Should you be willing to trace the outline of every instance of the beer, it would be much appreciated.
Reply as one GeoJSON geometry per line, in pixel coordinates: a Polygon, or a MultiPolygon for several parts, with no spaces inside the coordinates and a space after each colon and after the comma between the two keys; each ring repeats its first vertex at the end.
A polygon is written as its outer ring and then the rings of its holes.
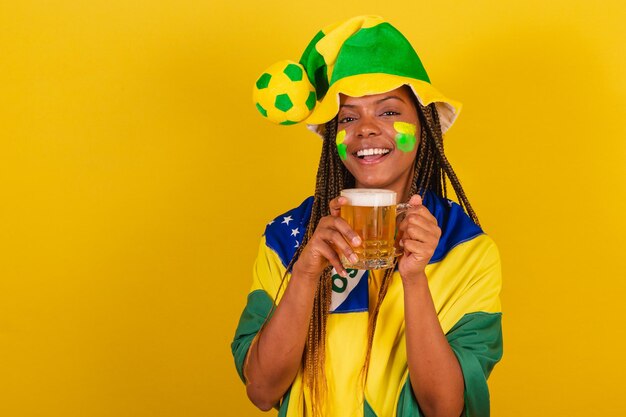
{"type": "Polygon", "coordinates": [[[362,269],[383,269],[392,267],[396,251],[395,247],[396,217],[396,195],[395,191],[376,189],[348,189],[341,191],[341,196],[348,198],[348,203],[341,207],[341,216],[362,239],[362,245],[352,248],[359,258],[356,264],[351,263],[345,256],[341,256],[342,263],[345,268],[362,269]]]}

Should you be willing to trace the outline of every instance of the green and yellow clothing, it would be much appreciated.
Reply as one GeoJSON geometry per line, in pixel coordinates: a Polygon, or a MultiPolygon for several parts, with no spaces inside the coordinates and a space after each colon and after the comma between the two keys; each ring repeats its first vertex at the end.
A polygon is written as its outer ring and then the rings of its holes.
{"type": "MultiPolygon", "coordinates": [[[[493,241],[466,215],[458,204],[427,192],[424,196],[424,204],[437,219],[442,235],[436,250],[426,270],[430,290],[441,326],[461,366],[465,384],[465,403],[464,416],[489,416],[489,396],[487,378],[502,354],[501,309],[499,297],[501,278],[499,254],[493,241]]],[[[333,274],[333,294],[327,326],[326,372],[328,387],[323,416],[422,416],[410,384],[406,350],[403,287],[398,271],[394,273],[386,296],[380,308],[367,379],[363,388],[361,375],[366,351],[370,301],[376,298],[382,275],[381,271],[349,270],[349,279],[333,274]]],[[[298,207],[278,217],[269,224],[262,239],[254,268],[252,286],[232,344],[232,350],[239,375],[244,381],[243,366],[250,345],[270,311],[282,278],[307,226],[313,201],[311,196],[298,207]]],[[[302,368],[280,403],[279,417],[312,416],[310,391],[303,384],[302,368]]],[[[279,304],[282,293],[276,298],[279,304]]]]}

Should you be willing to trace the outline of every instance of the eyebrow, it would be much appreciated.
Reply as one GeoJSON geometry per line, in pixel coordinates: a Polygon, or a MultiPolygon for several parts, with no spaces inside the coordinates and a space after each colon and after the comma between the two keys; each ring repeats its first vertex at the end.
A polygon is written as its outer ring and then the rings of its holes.
{"type": "MultiPolygon", "coordinates": [[[[395,99],[396,99],[404,103],[406,103],[405,102],[401,97],[393,95],[382,98],[376,101],[375,104],[380,104],[388,100],[395,99]]],[[[348,104],[343,104],[339,106],[341,107],[340,108],[344,107],[351,108],[355,108],[358,106],[354,105],[348,104]]]]}

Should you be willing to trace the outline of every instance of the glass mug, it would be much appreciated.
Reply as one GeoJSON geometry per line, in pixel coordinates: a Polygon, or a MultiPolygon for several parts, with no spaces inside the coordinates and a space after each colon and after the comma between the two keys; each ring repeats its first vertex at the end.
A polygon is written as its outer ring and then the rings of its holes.
{"type": "Polygon", "coordinates": [[[339,194],[347,199],[347,204],[341,206],[341,216],[360,237],[362,241],[362,245],[352,248],[359,259],[356,263],[352,263],[342,254],[341,261],[344,268],[359,269],[384,269],[393,267],[396,254],[395,242],[396,230],[396,217],[405,212],[409,204],[396,204],[396,192],[382,189],[345,189],[339,194]]]}

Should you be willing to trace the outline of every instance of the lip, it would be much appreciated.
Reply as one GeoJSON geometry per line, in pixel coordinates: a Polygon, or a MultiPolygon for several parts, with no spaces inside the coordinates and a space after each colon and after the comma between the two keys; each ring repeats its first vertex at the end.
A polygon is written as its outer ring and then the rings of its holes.
{"type": "Polygon", "coordinates": [[[384,146],[386,147],[366,147],[357,150],[351,153],[351,155],[356,161],[358,163],[362,165],[373,165],[381,163],[387,159],[394,151],[395,149],[391,148],[384,146]],[[364,149],[386,149],[390,152],[383,154],[368,155],[363,158],[357,156],[357,153],[364,149]]]}

